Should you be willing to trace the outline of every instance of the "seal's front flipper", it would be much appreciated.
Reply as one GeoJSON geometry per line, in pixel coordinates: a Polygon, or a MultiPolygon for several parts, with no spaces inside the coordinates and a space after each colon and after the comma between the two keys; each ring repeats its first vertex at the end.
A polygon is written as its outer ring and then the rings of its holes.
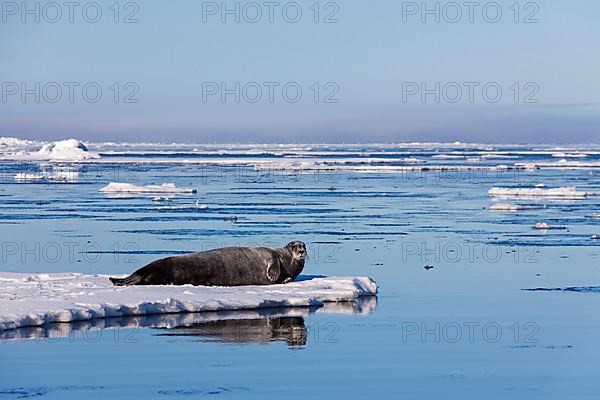
{"type": "Polygon", "coordinates": [[[281,270],[278,262],[274,262],[270,261],[267,266],[267,279],[272,283],[277,283],[277,280],[280,278],[281,270]]]}
{"type": "Polygon", "coordinates": [[[283,281],[282,280],[282,284],[286,284],[292,282],[292,278],[289,277],[287,278],[283,281]]]}

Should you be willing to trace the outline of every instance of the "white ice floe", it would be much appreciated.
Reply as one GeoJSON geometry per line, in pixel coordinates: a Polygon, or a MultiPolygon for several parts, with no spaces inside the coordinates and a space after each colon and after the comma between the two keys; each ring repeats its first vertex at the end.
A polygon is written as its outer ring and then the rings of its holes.
{"type": "Polygon", "coordinates": [[[33,182],[42,181],[45,179],[45,175],[41,174],[21,173],[19,173],[14,176],[15,181],[22,182],[33,182]]]}
{"type": "Polygon", "coordinates": [[[41,326],[56,322],[83,321],[111,317],[189,312],[256,309],[274,307],[295,307],[320,306],[328,302],[338,302],[353,301],[360,297],[376,295],[378,288],[374,281],[366,277],[301,277],[298,281],[282,285],[225,287],[181,286],[145,286],[113,287],[106,276],[75,273],[58,273],[35,275],[23,273],[0,273],[0,330],[32,326],[41,326]]]}
{"type": "Polygon", "coordinates": [[[21,149],[35,144],[35,142],[31,140],[21,139],[13,137],[0,137],[0,148],[5,149],[21,149]]]}
{"type": "Polygon", "coordinates": [[[486,159],[515,159],[520,158],[518,157],[520,156],[497,153],[492,153],[486,152],[481,155],[481,158],[486,159]]]}
{"type": "Polygon", "coordinates": [[[516,163],[513,165],[517,168],[524,169],[531,171],[542,168],[565,170],[593,169],[600,169],[600,163],[598,160],[582,161],[576,161],[563,158],[556,161],[540,161],[533,163],[516,163]]]}
{"type": "Polygon", "coordinates": [[[160,185],[150,185],[142,186],[129,183],[111,182],[109,184],[99,190],[100,192],[108,194],[145,194],[149,195],[168,194],[177,194],[196,193],[196,189],[186,188],[178,188],[172,183],[164,183],[160,185]]]}
{"type": "Polygon", "coordinates": [[[154,207],[154,209],[159,210],[205,210],[209,209],[209,206],[200,202],[198,199],[194,204],[169,205],[154,207]]]}
{"type": "Polygon", "coordinates": [[[85,143],[72,139],[56,142],[33,141],[14,138],[0,138],[0,160],[47,161],[65,163],[153,164],[168,164],[226,166],[232,165],[251,168],[298,172],[317,171],[321,173],[324,168],[337,172],[342,171],[396,173],[402,173],[408,170],[444,170],[454,168],[458,170],[490,170],[523,169],[530,172],[540,169],[600,169],[600,161],[593,156],[600,154],[600,147],[589,145],[558,149],[547,147],[533,148],[523,145],[511,145],[503,150],[495,146],[472,144],[397,143],[393,144],[320,144],[298,145],[264,144],[226,144],[128,143],[85,143]],[[525,161],[512,165],[496,165],[495,159],[525,159],[535,155],[535,161],[525,161]]]}
{"type": "Polygon", "coordinates": [[[567,227],[561,226],[553,226],[549,225],[546,223],[536,223],[533,227],[533,229],[538,230],[563,230],[567,229],[567,227]]]}
{"type": "Polygon", "coordinates": [[[45,173],[19,173],[14,176],[15,181],[20,183],[37,182],[58,182],[62,183],[67,182],[71,182],[76,181],[79,176],[79,172],[71,170],[53,170],[51,174],[45,173]]]}
{"type": "Polygon", "coordinates": [[[551,154],[552,157],[559,158],[583,158],[587,157],[587,154],[583,153],[570,153],[559,152],[551,154]]]}
{"type": "Polygon", "coordinates": [[[509,188],[493,187],[488,192],[489,195],[493,197],[504,198],[540,198],[563,199],[567,200],[576,199],[584,199],[588,196],[593,194],[593,193],[582,191],[577,191],[576,187],[542,188],[543,187],[527,188],[509,188]]]}
{"type": "Polygon", "coordinates": [[[75,139],[68,139],[50,143],[43,146],[37,153],[40,159],[59,160],[81,160],[99,158],[97,154],[89,152],[86,146],[81,142],[75,139]]]}
{"type": "MultiPolygon", "coordinates": [[[[208,324],[212,328],[221,322],[229,324],[239,321],[245,326],[249,321],[264,320],[268,325],[268,320],[274,318],[297,317],[307,317],[313,314],[330,314],[367,315],[373,312],[377,306],[377,298],[373,296],[364,296],[349,302],[329,302],[317,307],[282,307],[263,309],[223,311],[211,311],[195,313],[184,313],[154,314],[97,319],[67,323],[48,324],[43,326],[25,327],[0,331],[0,340],[54,339],[62,337],[74,338],[76,334],[80,333],[89,337],[96,337],[98,330],[121,329],[125,327],[136,328],[142,327],[163,329],[184,328],[196,329],[208,324]]],[[[236,336],[236,343],[240,337],[236,336]]],[[[271,340],[271,336],[267,340],[271,340]]]]}
{"type": "Polygon", "coordinates": [[[502,204],[498,203],[500,204],[495,204],[489,207],[490,212],[491,211],[502,212],[515,212],[520,211],[525,209],[525,207],[520,205],[506,204],[502,204]]]}
{"type": "Polygon", "coordinates": [[[77,179],[80,175],[81,174],[77,171],[67,169],[63,170],[57,170],[55,169],[51,174],[47,176],[47,179],[51,181],[69,182],[77,180],[77,179]]]}
{"type": "Polygon", "coordinates": [[[426,160],[415,158],[417,157],[405,157],[407,158],[403,158],[401,161],[405,163],[418,164],[423,164],[427,162],[426,160]]]}
{"type": "Polygon", "coordinates": [[[490,211],[499,212],[515,212],[527,210],[534,210],[548,207],[546,206],[528,205],[518,204],[497,203],[490,206],[489,209],[490,211]]]}
{"type": "Polygon", "coordinates": [[[534,163],[515,163],[513,167],[518,168],[526,170],[528,172],[534,172],[537,168],[538,170],[538,165],[534,163]]]}
{"type": "Polygon", "coordinates": [[[463,155],[453,155],[445,154],[442,154],[438,155],[434,155],[430,158],[435,159],[442,159],[446,160],[459,159],[463,159],[466,157],[463,155]]]}
{"type": "Polygon", "coordinates": [[[84,143],[76,139],[67,139],[43,144],[36,152],[32,144],[27,141],[18,142],[18,138],[17,141],[10,141],[4,146],[0,147],[0,150],[3,150],[2,159],[37,161],[35,160],[45,161],[78,161],[98,159],[101,157],[96,153],[90,152],[84,143]]]}

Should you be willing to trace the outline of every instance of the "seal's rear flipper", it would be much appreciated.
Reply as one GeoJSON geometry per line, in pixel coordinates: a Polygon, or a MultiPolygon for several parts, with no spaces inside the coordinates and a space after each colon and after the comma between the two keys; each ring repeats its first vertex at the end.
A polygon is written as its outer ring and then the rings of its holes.
{"type": "Polygon", "coordinates": [[[135,275],[131,275],[125,278],[115,278],[109,277],[109,279],[115,286],[119,286],[134,285],[138,284],[141,280],[140,276],[135,275]]]}
{"type": "Polygon", "coordinates": [[[116,278],[109,277],[109,280],[114,284],[112,285],[119,286],[125,286],[124,279],[116,278]]]}

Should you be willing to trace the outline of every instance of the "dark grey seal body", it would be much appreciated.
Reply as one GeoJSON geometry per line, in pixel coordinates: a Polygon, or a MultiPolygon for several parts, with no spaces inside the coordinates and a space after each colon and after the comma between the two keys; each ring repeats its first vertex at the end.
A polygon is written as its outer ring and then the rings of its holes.
{"type": "Polygon", "coordinates": [[[109,278],[112,283],[117,286],[134,285],[180,285],[229,286],[252,285],[265,285],[291,282],[300,274],[304,266],[306,254],[305,244],[300,241],[294,241],[282,248],[274,249],[263,247],[252,248],[242,247],[229,247],[161,259],[153,262],[139,269],[126,278],[109,278]]]}

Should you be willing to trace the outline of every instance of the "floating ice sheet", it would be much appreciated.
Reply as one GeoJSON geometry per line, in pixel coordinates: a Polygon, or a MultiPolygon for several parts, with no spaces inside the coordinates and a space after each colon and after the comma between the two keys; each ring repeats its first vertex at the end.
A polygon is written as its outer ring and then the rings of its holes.
{"type": "Polygon", "coordinates": [[[493,197],[504,198],[539,198],[562,199],[584,199],[588,196],[596,194],[583,191],[579,191],[574,187],[543,188],[539,187],[533,188],[510,188],[494,187],[489,190],[488,194],[493,197]]]}
{"type": "Polygon", "coordinates": [[[32,326],[42,326],[51,323],[91,320],[99,318],[187,312],[258,309],[272,307],[295,307],[320,306],[328,302],[348,302],[363,296],[377,295],[377,284],[368,277],[300,277],[298,281],[283,285],[224,287],[182,286],[142,286],[114,287],[105,275],[86,275],[78,273],[33,274],[13,273],[0,273],[0,330],[32,326]]]}
{"type": "Polygon", "coordinates": [[[196,189],[186,188],[178,188],[174,183],[164,183],[160,185],[148,185],[144,186],[127,183],[115,182],[111,182],[100,190],[100,192],[108,194],[169,194],[196,193],[196,189]]]}

